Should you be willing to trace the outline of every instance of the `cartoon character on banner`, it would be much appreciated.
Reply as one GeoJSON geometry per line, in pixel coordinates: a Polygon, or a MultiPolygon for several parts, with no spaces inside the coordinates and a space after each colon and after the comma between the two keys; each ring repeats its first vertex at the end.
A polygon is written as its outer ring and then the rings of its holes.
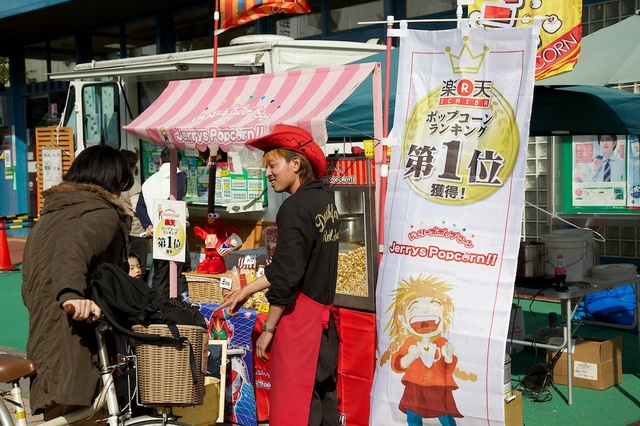
{"type": "Polygon", "coordinates": [[[463,417],[457,408],[452,392],[458,388],[453,376],[462,380],[477,381],[477,376],[473,373],[467,373],[457,367],[458,359],[454,352],[454,345],[443,336],[450,330],[452,315],[454,310],[453,299],[446,293],[454,287],[436,277],[419,275],[417,278],[409,277],[409,281],[400,282],[398,288],[393,293],[394,301],[388,309],[393,310],[393,314],[385,326],[385,332],[389,332],[390,344],[379,361],[381,366],[390,361],[392,370],[403,375],[402,379],[405,389],[398,408],[407,415],[408,425],[421,425],[424,418],[438,418],[442,425],[456,425],[454,417],[463,417]]]}
{"type": "Polygon", "coordinates": [[[208,328],[208,332],[211,339],[218,340],[229,340],[233,337],[234,326],[227,321],[230,317],[226,313],[226,311],[215,311],[209,319],[208,328]]]}
{"type": "Polygon", "coordinates": [[[240,231],[234,226],[227,228],[226,222],[216,213],[209,213],[205,224],[203,228],[196,226],[194,228],[194,234],[205,241],[205,258],[197,265],[197,272],[204,273],[217,274],[226,272],[227,269],[225,264],[224,257],[231,251],[236,249],[242,245],[242,241],[238,235],[240,231]]]}

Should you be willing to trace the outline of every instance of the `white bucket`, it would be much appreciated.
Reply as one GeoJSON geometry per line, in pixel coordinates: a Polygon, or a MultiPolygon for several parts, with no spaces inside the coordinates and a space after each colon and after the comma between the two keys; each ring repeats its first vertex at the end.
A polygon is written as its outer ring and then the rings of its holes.
{"type": "Polygon", "coordinates": [[[554,266],[557,260],[557,256],[561,254],[567,269],[566,281],[571,282],[582,281],[584,277],[584,261],[586,249],[586,245],[585,240],[579,237],[552,234],[543,236],[542,240],[545,244],[546,257],[545,272],[546,275],[554,275],[554,266]]]}
{"type": "Polygon", "coordinates": [[[595,246],[593,230],[587,229],[569,228],[571,229],[561,229],[552,231],[551,235],[557,235],[569,237],[572,239],[584,239],[586,246],[585,255],[583,261],[583,274],[585,278],[591,275],[591,269],[594,265],[598,264],[594,248],[595,246]]]}

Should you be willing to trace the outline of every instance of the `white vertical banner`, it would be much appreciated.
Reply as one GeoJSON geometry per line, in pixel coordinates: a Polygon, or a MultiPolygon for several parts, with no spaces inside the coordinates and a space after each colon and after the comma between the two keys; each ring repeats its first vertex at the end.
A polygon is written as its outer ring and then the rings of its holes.
{"type": "Polygon", "coordinates": [[[539,19],[530,27],[503,29],[465,28],[441,31],[409,31],[401,40],[394,131],[401,143],[392,153],[385,213],[385,250],[379,274],[376,299],[378,350],[372,395],[371,425],[483,425],[504,423],[504,365],[506,340],[517,264],[524,199],[525,160],[533,95],[536,48],[540,24],[539,19]]]}

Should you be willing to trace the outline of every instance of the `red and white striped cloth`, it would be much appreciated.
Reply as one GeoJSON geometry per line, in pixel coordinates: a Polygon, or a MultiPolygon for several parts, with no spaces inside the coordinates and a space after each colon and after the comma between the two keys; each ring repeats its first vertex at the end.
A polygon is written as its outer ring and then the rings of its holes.
{"type": "Polygon", "coordinates": [[[241,147],[248,140],[268,134],[276,124],[281,123],[299,126],[310,132],[318,144],[323,145],[327,139],[325,118],[337,108],[374,69],[376,63],[368,63],[245,76],[172,81],[155,102],[128,125],[124,127],[126,131],[141,139],[180,148],[196,148],[203,152],[208,146],[215,153],[219,146],[224,152],[235,146],[241,147]]]}

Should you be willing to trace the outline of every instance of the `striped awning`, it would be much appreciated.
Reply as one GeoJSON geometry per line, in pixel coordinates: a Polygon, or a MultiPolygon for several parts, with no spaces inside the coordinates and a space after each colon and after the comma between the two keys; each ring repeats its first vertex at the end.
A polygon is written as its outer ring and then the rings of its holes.
{"type": "Polygon", "coordinates": [[[246,141],[270,133],[276,124],[281,123],[299,126],[309,131],[320,145],[326,144],[327,136],[325,120],[355,89],[374,69],[377,63],[366,63],[277,73],[217,78],[172,81],[155,102],[128,125],[124,127],[126,131],[141,139],[172,147],[206,149],[216,152],[218,147],[225,151],[235,147],[241,148],[246,141]]]}

